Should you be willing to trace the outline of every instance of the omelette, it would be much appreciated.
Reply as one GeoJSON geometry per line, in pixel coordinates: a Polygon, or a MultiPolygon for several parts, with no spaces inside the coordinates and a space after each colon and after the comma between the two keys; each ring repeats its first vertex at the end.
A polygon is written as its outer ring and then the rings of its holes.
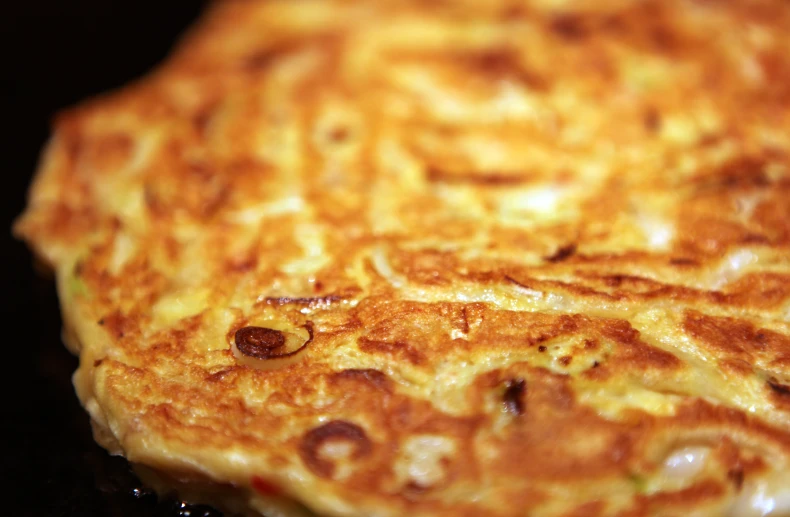
{"type": "Polygon", "coordinates": [[[501,517],[790,516],[790,3],[779,0],[271,0],[214,2],[162,65],[135,83],[59,113],[15,232],[56,275],[67,347],[80,357],[73,384],[102,447],[129,460],[143,481],[162,493],[173,490],[189,502],[214,504],[229,515],[386,517],[481,516],[501,517]]]}

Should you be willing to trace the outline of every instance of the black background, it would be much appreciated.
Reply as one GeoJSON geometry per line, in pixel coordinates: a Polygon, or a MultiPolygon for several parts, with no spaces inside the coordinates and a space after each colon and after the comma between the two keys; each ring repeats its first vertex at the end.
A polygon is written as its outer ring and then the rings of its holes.
{"type": "Polygon", "coordinates": [[[53,282],[34,273],[29,251],[10,236],[11,223],[24,207],[26,192],[40,151],[49,134],[49,122],[55,112],[82,99],[119,86],[141,75],[162,60],[179,36],[204,7],[204,2],[83,0],[5,2],[0,15],[0,80],[2,111],[0,138],[0,164],[2,171],[3,284],[2,289],[3,316],[2,351],[2,390],[0,478],[0,516],[202,516],[211,513],[204,508],[182,507],[175,501],[160,501],[144,490],[130,473],[124,460],[110,457],[93,442],[87,416],[79,405],[69,379],[78,362],[64,348],[60,339],[60,320],[53,282]]]}

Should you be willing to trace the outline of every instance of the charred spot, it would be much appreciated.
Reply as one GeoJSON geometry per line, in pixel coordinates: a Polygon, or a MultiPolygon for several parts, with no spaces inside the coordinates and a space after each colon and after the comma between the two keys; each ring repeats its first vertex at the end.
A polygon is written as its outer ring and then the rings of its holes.
{"type": "Polygon", "coordinates": [[[569,244],[559,248],[551,255],[543,259],[552,263],[556,263],[561,262],[569,258],[575,254],[578,246],[574,243],[569,244]]]}
{"type": "Polygon", "coordinates": [[[558,361],[560,364],[567,367],[568,366],[572,363],[573,357],[569,355],[559,357],[558,361]]]}
{"type": "Polygon", "coordinates": [[[277,330],[261,327],[250,326],[241,328],[235,332],[235,342],[238,350],[244,355],[258,359],[267,359],[278,356],[278,350],[285,346],[286,339],[283,333],[277,330]]]}
{"type": "Polygon", "coordinates": [[[592,368],[598,368],[600,366],[600,362],[596,360],[595,360],[592,365],[592,368]]]}
{"type": "Polygon", "coordinates": [[[790,386],[782,384],[775,379],[773,377],[767,381],[768,386],[773,390],[773,392],[777,394],[783,398],[790,397],[790,386]]]}
{"type": "Polygon", "coordinates": [[[525,396],[527,389],[527,382],[522,378],[516,378],[510,380],[505,383],[505,390],[502,398],[505,409],[510,413],[517,416],[523,415],[526,409],[525,396]]]}
{"type": "Polygon", "coordinates": [[[552,32],[564,40],[574,42],[582,40],[588,36],[588,31],[582,18],[577,15],[568,13],[555,16],[550,22],[549,26],[552,32]]]}
{"type": "Polygon", "coordinates": [[[103,363],[104,359],[96,359],[93,364],[94,368],[98,367],[103,363]]]}
{"type": "Polygon", "coordinates": [[[342,420],[334,420],[311,430],[303,436],[299,448],[300,456],[304,464],[319,476],[327,478],[332,477],[335,467],[332,462],[321,458],[319,449],[326,443],[332,441],[344,441],[352,443],[354,447],[351,458],[356,460],[368,455],[372,449],[372,445],[363,428],[356,424],[342,420]]]}
{"type": "Polygon", "coordinates": [[[598,344],[596,340],[592,339],[585,339],[584,342],[584,348],[588,350],[593,350],[597,348],[598,348],[598,344]]]}
{"type": "Polygon", "coordinates": [[[546,352],[547,348],[547,347],[542,345],[538,347],[538,351],[542,353],[542,352],[546,352]]]}
{"type": "Polygon", "coordinates": [[[98,325],[103,326],[105,324],[105,320],[102,318],[101,320],[100,318],[97,322],[98,325]]]}

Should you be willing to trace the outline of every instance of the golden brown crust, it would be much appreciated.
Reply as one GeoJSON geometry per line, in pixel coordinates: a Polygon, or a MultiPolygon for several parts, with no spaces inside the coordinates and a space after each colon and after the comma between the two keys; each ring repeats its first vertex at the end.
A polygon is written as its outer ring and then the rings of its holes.
{"type": "Polygon", "coordinates": [[[105,444],[180,483],[225,483],[244,508],[263,509],[269,496],[295,499],[326,515],[590,516],[715,515],[748,510],[752,495],[790,484],[790,38],[790,4],[773,1],[441,1],[230,1],[215,3],[166,63],[144,80],[60,114],[17,231],[56,270],[67,328],[82,358],[74,383],[105,444]],[[246,327],[267,338],[236,347],[234,339],[246,327]],[[252,346],[300,350],[286,356],[252,346]]]}

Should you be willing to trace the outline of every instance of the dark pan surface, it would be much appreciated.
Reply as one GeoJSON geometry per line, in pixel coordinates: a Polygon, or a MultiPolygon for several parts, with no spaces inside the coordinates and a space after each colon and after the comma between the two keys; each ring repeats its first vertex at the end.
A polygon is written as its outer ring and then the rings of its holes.
{"type": "Polygon", "coordinates": [[[5,357],[8,367],[2,378],[5,403],[0,425],[3,448],[0,477],[3,486],[0,515],[31,516],[215,517],[222,514],[207,507],[185,506],[173,498],[160,501],[137,481],[124,459],[111,457],[93,441],[88,418],[76,399],[70,378],[78,361],[65,350],[60,339],[61,324],[53,281],[34,272],[30,252],[10,236],[11,221],[23,208],[25,196],[41,148],[48,136],[50,119],[57,110],[138,77],[162,59],[179,34],[199,14],[202,2],[106,2],[95,0],[68,2],[46,0],[39,2],[11,2],[0,17],[0,49],[3,64],[0,70],[0,100],[4,117],[2,201],[3,324],[6,330],[5,357]]]}

